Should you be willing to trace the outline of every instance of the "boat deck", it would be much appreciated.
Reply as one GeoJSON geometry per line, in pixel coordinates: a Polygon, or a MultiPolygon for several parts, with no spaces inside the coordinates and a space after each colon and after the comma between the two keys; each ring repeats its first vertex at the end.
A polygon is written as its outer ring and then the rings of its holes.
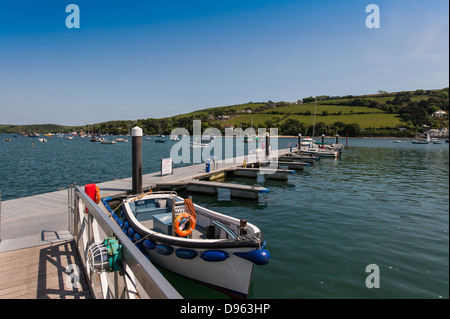
{"type": "MultiPolygon", "coordinates": [[[[197,224],[193,232],[192,233],[192,238],[195,239],[205,239],[206,237],[206,229],[198,225],[197,224]]],[[[141,222],[140,222],[143,226],[151,230],[154,230],[153,220],[149,220],[141,222]]]]}

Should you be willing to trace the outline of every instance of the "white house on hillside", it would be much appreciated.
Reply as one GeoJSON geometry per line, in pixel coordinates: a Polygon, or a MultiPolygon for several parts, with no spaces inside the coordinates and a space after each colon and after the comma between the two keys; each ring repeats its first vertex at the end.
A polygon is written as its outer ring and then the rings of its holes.
{"type": "Polygon", "coordinates": [[[437,110],[439,111],[435,111],[432,115],[434,117],[443,117],[447,114],[446,112],[442,110],[437,110]]]}

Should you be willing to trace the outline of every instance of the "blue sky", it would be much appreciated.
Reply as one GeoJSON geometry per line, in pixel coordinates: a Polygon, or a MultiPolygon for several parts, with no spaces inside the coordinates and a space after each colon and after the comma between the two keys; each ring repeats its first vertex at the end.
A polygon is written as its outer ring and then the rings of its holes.
{"type": "Polygon", "coordinates": [[[325,1],[261,0],[151,1],[42,0],[38,1],[1,0],[0,8],[0,124],[45,124],[82,125],[113,120],[134,120],[152,117],[158,118],[180,114],[203,108],[244,103],[251,101],[292,101],[309,96],[322,95],[370,94],[379,90],[394,91],[443,88],[449,86],[449,5],[447,0],[325,1]],[[365,8],[372,2],[380,7],[380,29],[368,29],[365,24],[366,16],[365,8]],[[80,29],[68,29],[65,24],[67,4],[76,3],[80,9],[80,29]]]}

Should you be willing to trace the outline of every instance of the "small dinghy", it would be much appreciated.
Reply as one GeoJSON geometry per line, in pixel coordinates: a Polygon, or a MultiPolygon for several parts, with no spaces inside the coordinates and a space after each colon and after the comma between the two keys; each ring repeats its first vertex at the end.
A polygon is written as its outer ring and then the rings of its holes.
{"type": "MultiPolygon", "coordinates": [[[[160,192],[130,197],[123,201],[123,213],[122,220],[113,213],[114,218],[129,237],[153,263],[173,272],[221,291],[233,297],[243,298],[247,297],[250,286],[254,265],[266,265],[270,259],[270,253],[266,250],[262,232],[259,228],[245,220],[240,220],[208,209],[192,203],[189,199],[183,199],[173,192],[160,192]]],[[[110,210],[107,202],[103,201],[106,207],[110,210]]]]}

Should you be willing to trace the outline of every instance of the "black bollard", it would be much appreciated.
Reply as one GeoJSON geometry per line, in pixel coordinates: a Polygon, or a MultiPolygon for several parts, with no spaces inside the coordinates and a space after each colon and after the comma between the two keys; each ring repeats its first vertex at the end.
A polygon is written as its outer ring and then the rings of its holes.
{"type": "Polygon", "coordinates": [[[337,133],[336,136],[336,144],[338,144],[339,135],[337,133]]]}
{"type": "Polygon", "coordinates": [[[268,158],[269,154],[269,134],[270,133],[266,132],[266,146],[265,144],[266,148],[266,155],[268,158]]]}
{"type": "Polygon", "coordinates": [[[132,129],[132,194],[138,194],[142,193],[143,189],[143,171],[142,148],[142,135],[143,137],[142,129],[137,126],[132,129]]]}
{"type": "Polygon", "coordinates": [[[324,144],[324,134],[322,134],[322,144],[324,144]]]}

